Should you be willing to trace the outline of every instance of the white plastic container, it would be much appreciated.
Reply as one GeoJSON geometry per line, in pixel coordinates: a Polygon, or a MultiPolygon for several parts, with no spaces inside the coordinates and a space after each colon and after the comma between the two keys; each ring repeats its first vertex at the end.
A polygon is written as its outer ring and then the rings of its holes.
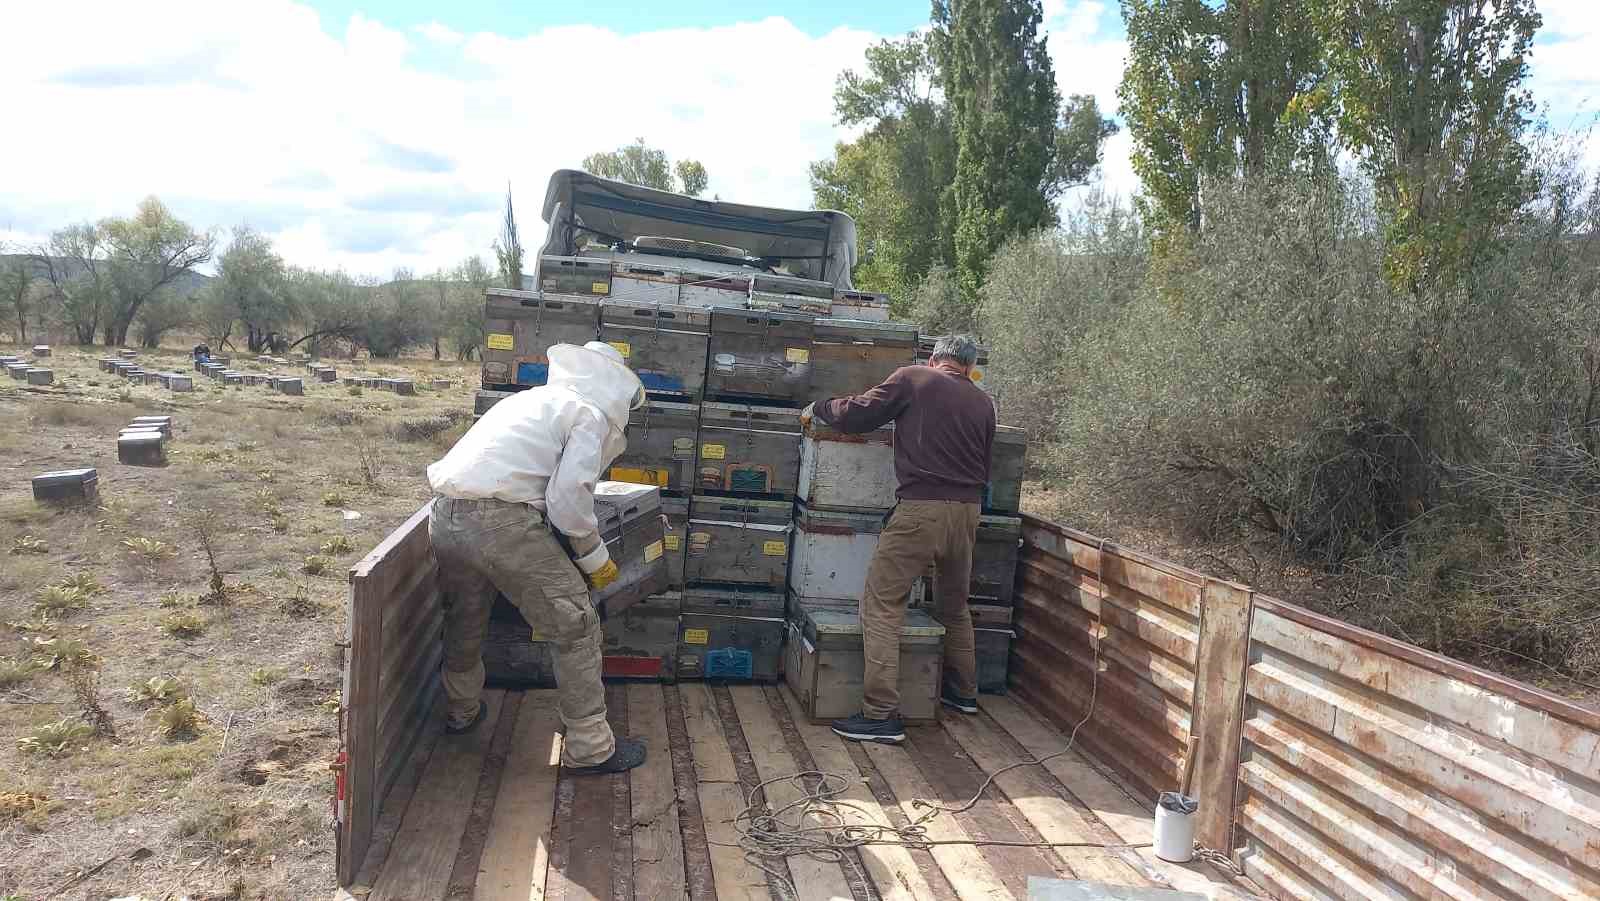
{"type": "Polygon", "coordinates": [[[1158,799],[1154,816],[1154,852],[1161,860],[1177,863],[1188,863],[1193,857],[1196,822],[1195,817],[1199,801],[1176,792],[1162,792],[1158,799]]]}

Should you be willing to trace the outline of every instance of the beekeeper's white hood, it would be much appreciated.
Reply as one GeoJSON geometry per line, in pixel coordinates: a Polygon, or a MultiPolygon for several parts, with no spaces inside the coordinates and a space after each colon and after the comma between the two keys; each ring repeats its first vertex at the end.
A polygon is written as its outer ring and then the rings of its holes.
{"type": "Polygon", "coordinates": [[[549,361],[547,384],[551,387],[571,390],[601,409],[611,426],[618,432],[625,430],[630,409],[643,391],[642,383],[636,374],[626,367],[623,357],[615,348],[602,342],[594,341],[583,346],[560,344],[550,347],[547,354],[549,361]]]}
{"type": "MultiPolygon", "coordinates": [[[[626,446],[625,431],[631,404],[643,397],[643,386],[615,348],[597,341],[584,346],[557,345],[548,349],[548,384],[516,393],[491,407],[444,458],[427,468],[429,483],[437,495],[461,499],[495,499],[528,504],[544,512],[551,526],[574,539],[588,539],[598,531],[594,505],[595,485],[626,446]]],[[[593,572],[609,560],[604,544],[574,561],[586,572],[593,572]]]]}

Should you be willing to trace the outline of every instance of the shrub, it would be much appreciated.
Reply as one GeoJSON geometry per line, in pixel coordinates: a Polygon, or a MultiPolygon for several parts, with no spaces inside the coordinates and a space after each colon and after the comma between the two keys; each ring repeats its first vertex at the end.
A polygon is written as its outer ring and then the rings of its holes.
{"type": "Polygon", "coordinates": [[[95,733],[91,726],[76,719],[69,717],[58,721],[38,726],[27,736],[17,741],[18,749],[25,754],[39,754],[55,757],[65,756],[75,751],[95,733]]]}
{"type": "Polygon", "coordinates": [[[128,699],[131,704],[142,707],[165,706],[188,697],[188,690],[174,677],[158,676],[132,686],[128,691],[128,699]]]}
{"type": "Polygon", "coordinates": [[[273,667],[263,667],[252,670],[249,677],[251,684],[264,687],[269,686],[281,681],[284,677],[284,673],[281,669],[273,667]]]}
{"type": "Polygon", "coordinates": [[[343,535],[338,535],[323,543],[320,548],[322,554],[330,556],[351,553],[354,549],[354,545],[348,537],[343,535]]]}
{"type": "Polygon", "coordinates": [[[49,547],[47,541],[32,535],[21,535],[13,540],[9,553],[13,555],[42,554],[48,553],[49,547]]]}
{"type": "Polygon", "coordinates": [[[330,562],[326,557],[318,555],[312,555],[306,557],[302,565],[302,572],[309,575],[316,576],[324,574],[328,569],[330,562]]]}
{"type": "Polygon", "coordinates": [[[159,718],[159,730],[162,735],[170,739],[192,737],[199,732],[201,717],[192,698],[185,697],[166,706],[162,711],[159,718]]]}
{"type": "Polygon", "coordinates": [[[35,609],[43,615],[57,617],[68,616],[84,608],[87,604],[86,594],[80,589],[58,585],[51,585],[39,590],[35,602],[35,609]]]}
{"type": "Polygon", "coordinates": [[[325,607],[311,598],[305,588],[301,585],[293,595],[283,600],[280,605],[280,611],[292,619],[313,619],[318,617],[325,611],[325,607]]]}
{"type": "Polygon", "coordinates": [[[95,596],[104,592],[104,587],[91,574],[80,572],[64,578],[57,583],[59,587],[76,589],[86,596],[95,596]]]}
{"type": "Polygon", "coordinates": [[[191,640],[204,634],[207,627],[207,622],[203,617],[193,611],[182,611],[169,614],[161,620],[161,629],[168,634],[181,640],[191,640]]]}
{"type": "Polygon", "coordinates": [[[174,590],[162,593],[157,600],[158,606],[164,609],[170,609],[194,605],[194,598],[174,590]]]}
{"type": "Polygon", "coordinates": [[[0,657],[0,691],[12,688],[27,682],[38,668],[33,661],[10,657],[0,657]]]}
{"type": "Polygon", "coordinates": [[[61,670],[71,668],[88,668],[98,664],[98,658],[82,640],[56,637],[49,638],[36,638],[32,640],[33,662],[39,668],[49,670],[61,670]]]}
{"type": "Polygon", "coordinates": [[[332,507],[344,507],[347,503],[347,498],[339,492],[335,491],[330,491],[323,495],[321,501],[323,506],[332,507]]]}
{"type": "Polygon", "coordinates": [[[170,558],[176,555],[176,548],[165,541],[143,537],[125,538],[121,543],[128,551],[146,562],[153,562],[158,560],[170,558]]]}

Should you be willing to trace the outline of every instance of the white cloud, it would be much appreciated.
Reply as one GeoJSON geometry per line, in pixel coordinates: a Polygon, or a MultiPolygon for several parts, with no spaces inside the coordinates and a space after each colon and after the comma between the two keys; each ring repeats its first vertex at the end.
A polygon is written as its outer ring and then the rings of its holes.
{"type": "MultiPolygon", "coordinates": [[[[154,14],[142,3],[26,4],[9,11],[9,33],[33,36],[0,54],[8,138],[0,146],[0,239],[34,241],[63,224],[130,212],[141,197],[155,193],[196,225],[223,228],[245,221],[269,233],[295,263],[382,275],[401,264],[423,272],[488,250],[496,231],[501,196],[508,179],[515,189],[526,244],[537,245],[544,228],[536,215],[550,172],[642,136],[674,158],[700,158],[711,172],[710,190],[727,199],[800,208],[811,202],[806,166],[852,135],[834,124],[831,96],[838,71],[861,64],[863,49],[880,36],[846,28],[811,37],[780,17],[729,26],[623,35],[598,25],[551,28],[529,35],[465,34],[436,22],[401,31],[359,14],[347,22],[323,22],[311,8],[286,0],[222,4],[177,0],[154,14]]],[[[1600,5],[1589,0],[1540,0],[1546,26],[1534,55],[1531,85],[1559,127],[1600,102],[1600,76],[1589,58],[1600,43],[1600,5]]],[[[1062,94],[1091,93],[1111,115],[1127,47],[1111,0],[1048,0],[1045,27],[1062,94]]],[[[1125,131],[1107,143],[1103,176],[1107,187],[1125,197],[1137,189],[1125,131]]]]}
{"type": "Polygon", "coordinates": [[[525,37],[460,33],[435,23],[404,32],[358,15],[346,23],[325,23],[309,8],[281,0],[260,5],[167,5],[161,18],[126,3],[89,10],[50,3],[19,8],[7,23],[18,34],[61,36],[19,44],[0,59],[0,82],[8,85],[8,121],[28,123],[25,139],[0,143],[0,230],[14,240],[36,240],[62,224],[130,212],[142,195],[155,194],[196,225],[225,228],[245,220],[271,234],[290,261],[381,275],[402,264],[423,271],[490,248],[507,180],[515,189],[525,244],[535,245],[544,231],[537,212],[550,172],[642,136],[675,158],[694,157],[708,165],[711,192],[747,202],[802,207],[810,204],[807,164],[828,154],[837,138],[830,101],[836,72],[858,61],[874,34],[843,29],[812,38],[781,18],[711,29],[686,29],[624,36],[600,27],[553,28],[525,37]],[[89,31],[74,26],[88,15],[100,26],[89,31]]]}

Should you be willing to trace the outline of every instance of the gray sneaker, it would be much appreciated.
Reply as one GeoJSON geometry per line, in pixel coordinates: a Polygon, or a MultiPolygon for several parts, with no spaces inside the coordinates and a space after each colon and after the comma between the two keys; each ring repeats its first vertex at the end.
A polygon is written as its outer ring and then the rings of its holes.
{"type": "Polygon", "coordinates": [[[902,721],[897,716],[884,719],[875,719],[859,714],[848,718],[832,721],[832,731],[844,738],[856,741],[871,741],[894,744],[902,743],[906,737],[902,721]]]}
{"type": "Polygon", "coordinates": [[[641,765],[647,760],[647,749],[642,740],[620,737],[615,739],[615,745],[613,753],[607,760],[595,765],[579,767],[564,767],[565,771],[573,775],[597,775],[621,773],[641,765]]]}
{"type": "Polygon", "coordinates": [[[962,697],[946,684],[941,691],[941,702],[945,705],[966,714],[973,715],[977,714],[979,710],[976,698],[962,697]]]}

